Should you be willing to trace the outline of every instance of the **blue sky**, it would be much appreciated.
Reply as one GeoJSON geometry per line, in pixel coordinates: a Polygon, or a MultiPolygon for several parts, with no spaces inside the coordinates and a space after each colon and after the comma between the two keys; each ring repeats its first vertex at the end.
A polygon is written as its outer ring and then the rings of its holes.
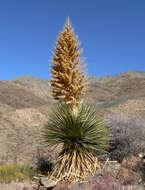
{"type": "Polygon", "coordinates": [[[0,80],[7,80],[24,75],[30,75],[50,79],[50,74],[49,70],[50,64],[49,60],[53,57],[51,53],[54,49],[59,32],[62,30],[67,16],[70,16],[72,24],[75,29],[75,33],[78,35],[84,49],[82,56],[86,58],[88,75],[94,75],[100,77],[107,75],[115,75],[130,70],[134,70],[145,71],[145,0],[0,0],[0,80]]]}

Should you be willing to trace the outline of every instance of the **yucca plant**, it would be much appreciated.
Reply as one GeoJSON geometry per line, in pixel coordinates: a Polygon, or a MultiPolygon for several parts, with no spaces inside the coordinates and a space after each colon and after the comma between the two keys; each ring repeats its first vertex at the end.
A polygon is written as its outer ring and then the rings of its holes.
{"type": "Polygon", "coordinates": [[[62,144],[63,148],[59,155],[58,159],[56,163],[52,174],[51,175],[51,179],[64,180],[70,183],[72,183],[83,179],[90,174],[95,174],[96,169],[100,167],[96,157],[93,155],[94,151],[104,151],[107,146],[108,140],[108,130],[105,121],[97,115],[96,111],[93,107],[86,105],[81,104],[78,108],[78,113],[77,115],[72,112],[66,104],[58,104],[55,108],[50,115],[47,124],[45,125],[44,136],[45,140],[49,146],[57,145],[62,144]]]}
{"type": "Polygon", "coordinates": [[[62,150],[61,150],[52,172],[49,177],[56,181],[64,181],[70,183],[74,183],[77,181],[82,180],[90,174],[94,174],[97,168],[101,167],[100,166],[97,159],[94,155],[94,151],[104,151],[107,146],[108,142],[108,130],[105,122],[103,119],[99,118],[94,108],[90,106],[81,103],[81,98],[84,93],[86,88],[85,75],[82,70],[83,66],[80,64],[82,63],[80,58],[81,52],[78,48],[79,48],[80,44],[78,41],[76,36],[74,36],[74,31],[72,27],[68,17],[64,30],[60,34],[57,45],[53,60],[52,61],[51,72],[52,80],[51,78],[52,95],[54,99],[58,100],[60,104],[54,107],[53,111],[49,116],[48,121],[45,126],[43,133],[44,138],[46,143],[50,146],[58,145],[62,144],[62,150]]]}

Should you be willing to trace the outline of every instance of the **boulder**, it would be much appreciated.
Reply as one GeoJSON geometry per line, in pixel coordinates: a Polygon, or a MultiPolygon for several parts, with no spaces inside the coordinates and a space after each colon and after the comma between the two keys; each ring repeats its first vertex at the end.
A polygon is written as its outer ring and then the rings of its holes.
{"type": "Polygon", "coordinates": [[[45,177],[41,177],[39,183],[40,185],[39,190],[43,190],[41,189],[45,190],[49,190],[53,189],[56,185],[56,182],[52,180],[45,177]]]}

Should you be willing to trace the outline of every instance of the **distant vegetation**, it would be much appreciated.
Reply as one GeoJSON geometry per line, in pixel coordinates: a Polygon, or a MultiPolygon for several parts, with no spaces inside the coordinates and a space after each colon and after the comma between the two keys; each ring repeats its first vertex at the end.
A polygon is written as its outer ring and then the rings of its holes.
{"type": "Polygon", "coordinates": [[[119,115],[109,115],[111,116],[107,116],[106,119],[108,122],[110,130],[112,136],[111,147],[109,150],[109,156],[111,160],[116,160],[121,163],[124,158],[131,154],[136,155],[137,155],[141,152],[145,152],[145,122],[144,120],[140,120],[134,117],[134,118],[123,117],[119,115]]]}
{"type": "Polygon", "coordinates": [[[10,164],[8,164],[4,162],[0,162],[0,183],[9,183],[13,181],[17,182],[28,181],[32,180],[33,176],[36,175],[36,171],[35,171],[31,169],[26,165],[21,165],[16,162],[14,162],[10,164]]]}

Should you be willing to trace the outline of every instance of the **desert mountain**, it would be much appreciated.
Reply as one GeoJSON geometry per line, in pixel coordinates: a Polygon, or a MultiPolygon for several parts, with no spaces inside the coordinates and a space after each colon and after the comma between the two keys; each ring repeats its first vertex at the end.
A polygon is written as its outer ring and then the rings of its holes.
{"type": "Polygon", "coordinates": [[[13,83],[25,88],[26,88],[31,91],[37,96],[43,98],[45,100],[49,100],[51,98],[50,93],[50,84],[48,80],[46,79],[38,78],[40,77],[28,76],[27,75],[25,76],[19,77],[14,79],[12,82],[13,83]]]}
{"type": "MultiPolygon", "coordinates": [[[[52,154],[48,154],[47,148],[42,144],[41,135],[41,131],[44,124],[47,120],[47,115],[51,107],[54,102],[50,95],[50,84],[48,80],[30,76],[22,76],[15,79],[11,81],[0,81],[0,160],[5,160],[10,161],[16,158],[20,161],[25,161],[35,165],[38,160],[38,156],[43,155],[51,158],[52,154]]],[[[141,119],[145,119],[145,72],[133,71],[130,71],[114,76],[107,76],[100,78],[93,76],[88,77],[88,83],[89,83],[84,102],[95,105],[98,112],[103,115],[110,114],[118,114],[131,117],[137,117],[141,119]]]]}

